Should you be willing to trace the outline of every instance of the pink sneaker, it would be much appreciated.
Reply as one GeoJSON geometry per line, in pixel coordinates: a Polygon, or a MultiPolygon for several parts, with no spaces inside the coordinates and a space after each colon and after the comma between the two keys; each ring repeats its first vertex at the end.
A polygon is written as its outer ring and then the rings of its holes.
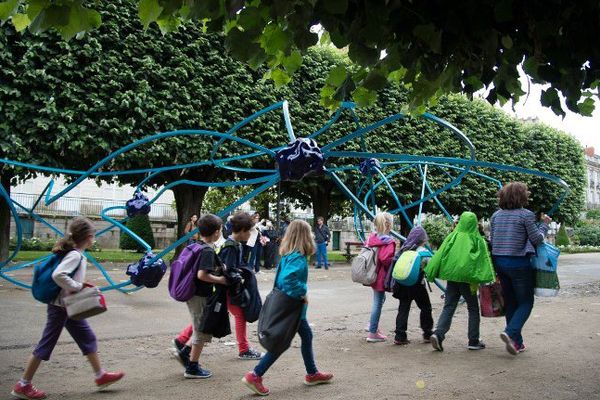
{"type": "Polygon", "coordinates": [[[270,393],[269,389],[264,386],[262,382],[262,377],[255,375],[253,371],[249,371],[251,372],[246,373],[244,377],[242,378],[242,382],[250,389],[255,393],[261,396],[266,396],[270,393]]]}
{"type": "Polygon", "coordinates": [[[328,383],[332,380],[334,374],[328,373],[317,372],[317,373],[310,375],[306,375],[305,378],[304,383],[309,386],[321,384],[328,383]]]}
{"type": "Polygon", "coordinates": [[[12,391],[11,390],[11,394],[17,398],[27,400],[32,400],[45,399],[47,396],[45,392],[38,389],[30,383],[26,385],[22,385],[21,383],[17,382],[12,391]]]}
{"type": "Polygon", "coordinates": [[[99,391],[115,383],[121,379],[125,374],[122,372],[105,372],[101,377],[96,379],[95,381],[99,391]]]}
{"type": "Polygon", "coordinates": [[[378,333],[369,333],[366,339],[367,342],[382,342],[386,340],[388,338],[379,331],[376,332],[378,333]]]}

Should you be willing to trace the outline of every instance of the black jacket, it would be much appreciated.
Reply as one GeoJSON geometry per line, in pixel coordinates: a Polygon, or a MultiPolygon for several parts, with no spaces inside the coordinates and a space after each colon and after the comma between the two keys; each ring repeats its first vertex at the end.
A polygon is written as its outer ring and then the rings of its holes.
{"type": "Polygon", "coordinates": [[[324,224],[319,228],[317,224],[314,228],[315,236],[315,242],[318,243],[322,243],[330,241],[330,233],[328,227],[324,224]]]}

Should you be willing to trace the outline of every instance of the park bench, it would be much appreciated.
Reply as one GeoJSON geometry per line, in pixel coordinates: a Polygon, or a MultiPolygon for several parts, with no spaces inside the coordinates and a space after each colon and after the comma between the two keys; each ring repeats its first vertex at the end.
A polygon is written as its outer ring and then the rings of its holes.
{"type": "Polygon", "coordinates": [[[346,250],[344,254],[343,252],[343,255],[346,259],[349,264],[354,256],[355,257],[359,253],[352,253],[352,248],[356,248],[361,249],[364,245],[364,243],[359,241],[347,241],[345,242],[346,250]]]}

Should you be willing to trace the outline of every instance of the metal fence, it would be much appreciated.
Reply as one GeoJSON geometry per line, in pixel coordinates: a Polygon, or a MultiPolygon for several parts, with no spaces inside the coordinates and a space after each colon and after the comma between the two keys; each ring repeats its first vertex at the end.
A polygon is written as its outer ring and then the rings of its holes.
{"type": "MultiPolygon", "coordinates": [[[[73,197],[63,196],[55,202],[49,205],[45,205],[43,199],[36,205],[35,212],[46,215],[69,216],[81,215],[86,216],[99,216],[101,211],[106,208],[116,206],[123,206],[125,201],[120,201],[108,199],[98,199],[79,197],[73,197]]],[[[177,221],[177,216],[176,211],[172,208],[171,204],[163,203],[154,203],[151,207],[150,218],[155,220],[172,221],[177,221]]],[[[10,198],[27,208],[31,208],[39,198],[38,195],[23,193],[12,193],[10,198]]],[[[126,214],[125,210],[116,210],[107,214],[112,217],[124,217],[126,214]]],[[[24,215],[26,212],[19,209],[24,215]]]]}

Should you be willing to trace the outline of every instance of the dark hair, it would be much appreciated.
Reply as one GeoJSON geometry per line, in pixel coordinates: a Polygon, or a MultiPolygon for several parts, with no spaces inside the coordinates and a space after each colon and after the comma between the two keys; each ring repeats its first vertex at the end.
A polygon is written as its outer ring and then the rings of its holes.
{"type": "Polygon", "coordinates": [[[200,235],[204,237],[208,237],[212,235],[221,228],[223,224],[222,219],[215,215],[211,214],[206,214],[198,219],[197,224],[200,235]]]}
{"type": "Polygon", "coordinates": [[[73,250],[83,243],[87,238],[95,233],[95,228],[91,220],[83,217],[76,217],[71,223],[65,236],[56,243],[52,249],[52,252],[56,254],[63,255],[73,250]]]}
{"type": "Polygon", "coordinates": [[[248,231],[252,229],[254,225],[253,221],[253,217],[251,217],[248,213],[242,212],[237,212],[230,220],[232,232],[237,233],[243,231],[248,231]]]}
{"type": "Polygon", "coordinates": [[[526,184],[521,182],[511,182],[505,186],[497,193],[498,199],[498,204],[501,209],[517,209],[526,207],[528,204],[528,198],[529,192],[526,184]]]}
{"type": "Polygon", "coordinates": [[[320,216],[318,216],[316,220],[318,222],[320,220],[322,220],[324,223],[324,217],[320,216]]]}

